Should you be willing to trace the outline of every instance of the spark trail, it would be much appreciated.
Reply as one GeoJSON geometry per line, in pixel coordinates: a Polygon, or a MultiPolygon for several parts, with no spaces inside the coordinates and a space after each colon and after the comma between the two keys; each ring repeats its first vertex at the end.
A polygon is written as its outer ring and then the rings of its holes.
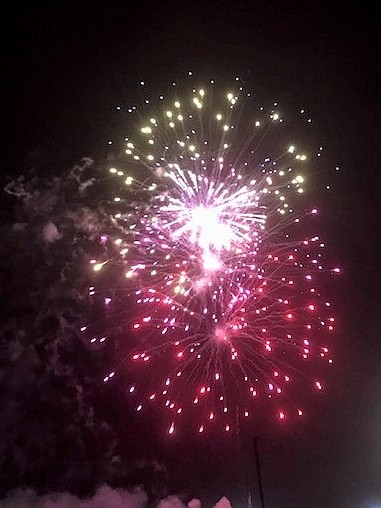
{"type": "MultiPolygon", "coordinates": [[[[133,320],[125,324],[130,338],[126,340],[124,365],[128,365],[136,381],[128,389],[138,412],[151,404],[163,405],[168,415],[168,432],[172,434],[183,418],[192,419],[196,431],[202,433],[211,425],[219,425],[228,432],[234,427],[237,411],[242,418],[255,417],[256,411],[262,411],[264,400],[278,420],[302,416],[304,411],[296,401],[301,381],[317,391],[323,390],[325,381],[309,373],[309,366],[323,373],[333,361],[330,346],[335,320],[331,305],[320,289],[322,281],[339,272],[339,268],[326,267],[324,261],[325,245],[318,232],[317,210],[303,197],[307,171],[314,172],[314,161],[293,143],[286,143],[289,126],[276,103],[265,109],[237,81],[232,90],[223,93],[212,81],[207,88],[197,87],[182,96],[176,88],[157,99],[158,109],[154,109],[155,98],[128,110],[142,119],[133,136],[124,138],[123,157],[109,171],[120,183],[117,194],[111,198],[111,233],[105,234],[101,241],[108,246],[109,257],[90,260],[96,273],[112,265],[119,271],[123,298],[104,297],[105,306],[123,317],[123,308],[135,304],[133,320]]],[[[303,134],[310,121],[301,111],[297,119],[303,134]]],[[[106,340],[107,334],[90,337],[94,345],[106,340]]],[[[103,378],[106,383],[115,375],[113,371],[103,378]]]]}

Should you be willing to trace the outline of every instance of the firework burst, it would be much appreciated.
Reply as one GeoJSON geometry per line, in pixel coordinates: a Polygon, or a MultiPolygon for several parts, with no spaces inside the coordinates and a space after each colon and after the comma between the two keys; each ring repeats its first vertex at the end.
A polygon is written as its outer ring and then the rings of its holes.
{"type": "MultiPolygon", "coordinates": [[[[330,340],[335,324],[331,306],[320,289],[322,281],[340,270],[324,266],[324,243],[317,232],[317,209],[307,204],[303,193],[306,172],[314,170],[310,157],[296,144],[287,141],[292,129],[275,102],[270,108],[263,108],[238,80],[232,89],[221,93],[212,81],[207,87],[191,88],[191,92],[181,94],[175,86],[169,94],[157,98],[158,110],[154,109],[155,100],[145,98],[141,106],[126,109],[139,123],[133,136],[124,138],[123,156],[109,171],[118,182],[118,194],[112,197],[111,229],[100,240],[109,246],[110,257],[90,260],[96,272],[113,265],[118,270],[121,296],[106,295],[103,302],[113,316],[123,314],[123,308],[134,307],[124,346],[126,355],[122,363],[128,367],[136,381],[127,388],[138,412],[155,403],[163,406],[168,414],[168,432],[172,435],[182,418],[190,419],[201,434],[210,425],[220,425],[227,431],[232,430],[238,415],[244,418],[254,417],[266,401],[276,418],[302,417],[303,410],[296,400],[300,381],[318,391],[324,388],[324,381],[315,375],[332,363],[330,340]]],[[[298,118],[303,134],[311,120],[301,111],[298,118]]],[[[92,345],[105,341],[107,334],[91,337],[92,345]]],[[[105,383],[115,375],[113,370],[104,379],[105,383]]]]}

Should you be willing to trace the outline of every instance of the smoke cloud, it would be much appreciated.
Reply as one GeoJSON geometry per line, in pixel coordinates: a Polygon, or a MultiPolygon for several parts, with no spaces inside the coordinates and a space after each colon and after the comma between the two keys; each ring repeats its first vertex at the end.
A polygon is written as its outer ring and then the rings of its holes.
{"type": "MultiPolygon", "coordinates": [[[[132,491],[128,491],[121,489],[114,489],[106,485],[97,489],[93,497],[85,499],[78,498],[78,497],[69,493],[52,493],[41,496],[37,495],[33,490],[16,490],[9,493],[4,499],[0,500],[0,508],[146,508],[147,500],[147,496],[144,491],[137,489],[132,491]]],[[[176,496],[169,496],[158,503],[157,508],[201,508],[201,502],[197,499],[192,499],[186,506],[181,499],[176,496]]],[[[231,508],[231,502],[223,496],[213,508],[231,508]]]]}

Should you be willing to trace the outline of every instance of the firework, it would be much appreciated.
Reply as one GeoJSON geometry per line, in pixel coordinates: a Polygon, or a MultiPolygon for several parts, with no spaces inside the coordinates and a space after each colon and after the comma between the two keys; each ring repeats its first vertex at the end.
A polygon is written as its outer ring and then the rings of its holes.
{"type": "MultiPolygon", "coordinates": [[[[301,382],[318,391],[324,389],[324,381],[315,375],[333,362],[330,347],[335,321],[332,310],[321,289],[321,282],[339,270],[324,265],[324,243],[318,234],[317,211],[304,196],[304,182],[315,168],[310,156],[289,139],[291,128],[277,104],[265,109],[237,79],[231,90],[222,91],[211,81],[207,87],[197,87],[181,94],[177,85],[167,94],[143,100],[141,106],[126,108],[132,117],[140,120],[134,132],[123,140],[123,155],[109,171],[117,183],[118,194],[112,197],[110,229],[100,241],[108,246],[109,257],[90,260],[95,272],[113,266],[118,274],[120,293],[104,297],[104,304],[115,319],[133,305],[133,318],[124,323],[128,330],[124,344],[125,358],[123,362],[136,381],[127,388],[139,412],[152,403],[162,405],[168,415],[168,432],[172,435],[182,419],[190,419],[200,434],[211,425],[219,425],[228,432],[234,427],[238,415],[243,418],[255,417],[264,400],[278,420],[302,416],[304,411],[295,400],[301,382]]],[[[302,109],[297,117],[304,135],[311,121],[302,109]]],[[[107,334],[90,338],[93,345],[105,341],[107,334]]],[[[104,377],[105,383],[114,376],[115,369],[104,377]]]]}

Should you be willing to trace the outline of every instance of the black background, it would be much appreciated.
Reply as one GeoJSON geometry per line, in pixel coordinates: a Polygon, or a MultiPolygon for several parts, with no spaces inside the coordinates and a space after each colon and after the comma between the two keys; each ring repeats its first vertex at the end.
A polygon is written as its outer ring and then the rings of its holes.
{"type": "MultiPolygon", "coordinates": [[[[1,86],[2,150],[0,159],[2,179],[23,172],[29,154],[38,154],[43,171],[58,173],[84,156],[97,157],[104,149],[115,105],[142,79],[167,83],[191,69],[200,76],[229,78],[238,75],[247,77],[258,89],[280,101],[306,105],[312,111],[322,130],[325,143],[341,168],[326,215],[326,227],[334,257],[341,261],[343,272],[336,294],[339,310],[339,330],[336,349],[336,375],[327,398],[319,402],[314,415],[302,428],[271,429],[261,442],[261,456],[266,503],[270,507],[368,507],[373,499],[381,502],[381,387],[380,225],[379,110],[377,74],[378,61],[377,32],[380,20],[375,7],[365,3],[357,5],[324,3],[218,2],[126,2],[122,5],[94,3],[82,1],[47,7],[12,5],[2,14],[1,47],[1,86]]],[[[136,435],[141,440],[140,453],[165,461],[172,467],[174,487],[212,502],[225,495],[238,502],[242,497],[237,460],[230,459],[232,446],[217,438],[190,446],[190,440],[177,438],[169,444],[156,443],[155,427],[146,422],[136,435]]]]}

